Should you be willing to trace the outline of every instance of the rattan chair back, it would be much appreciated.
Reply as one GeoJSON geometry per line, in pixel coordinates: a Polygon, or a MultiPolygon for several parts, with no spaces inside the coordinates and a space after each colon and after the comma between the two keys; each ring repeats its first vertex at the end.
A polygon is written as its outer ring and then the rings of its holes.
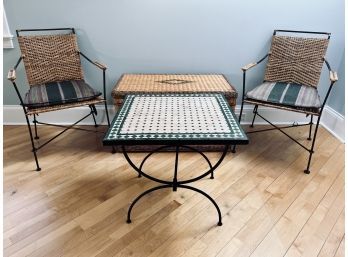
{"type": "Polygon", "coordinates": [[[18,36],[18,40],[21,51],[29,85],[44,84],[44,83],[68,80],[78,80],[83,79],[83,75],[76,36],[75,34],[57,34],[53,35],[18,36]]]}
{"type": "Polygon", "coordinates": [[[276,35],[274,35],[272,39],[272,43],[264,80],[274,82],[281,82],[296,83],[309,86],[317,87],[319,81],[324,59],[328,45],[330,39],[324,38],[309,38],[276,35]]]}

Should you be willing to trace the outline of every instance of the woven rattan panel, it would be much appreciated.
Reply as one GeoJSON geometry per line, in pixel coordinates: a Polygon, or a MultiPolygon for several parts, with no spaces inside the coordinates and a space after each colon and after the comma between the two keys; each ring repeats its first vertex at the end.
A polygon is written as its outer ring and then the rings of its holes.
{"type": "Polygon", "coordinates": [[[83,75],[78,50],[77,40],[75,34],[62,34],[58,35],[23,36],[18,37],[19,44],[22,54],[28,81],[29,85],[44,84],[44,83],[68,80],[78,80],[83,79],[83,75]]]}
{"type": "Polygon", "coordinates": [[[282,36],[273,36],[269,59],[265,75],[265,81],[280,82],[287,82],[296,83],[304,85],[316,87],[318,84],[323,63],[323,58],[325,55],[328,45],[329,40],[320,38],[306,38],[282,36]]]}
{"type": "Polygon", "coordinates": [[[129,93],[176,93],[180,92],[187,93],[193,92],[197,93],[202,92],[218,92],[235,97],[237,92],[233,88],[222,75],[197,75],[157,74],[124,74],[112,92],[112,97],[123,96],[129,93]]]}

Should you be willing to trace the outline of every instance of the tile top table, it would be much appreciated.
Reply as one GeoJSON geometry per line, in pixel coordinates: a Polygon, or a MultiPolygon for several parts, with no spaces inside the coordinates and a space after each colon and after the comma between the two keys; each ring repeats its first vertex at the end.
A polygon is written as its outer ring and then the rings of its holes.
{"type": "Polygon", "coordinates": [[[138,95],[127,95],[123,106],[113,121],[111,126],[104,140],[104,145],[122,144],[126,145],[143,144],[175,144],[179,141],[186,144],[244,144],[248,143],[248,139],[238,123],[234,113],[230,108],[224,97],[220,94],[142,94],[138,95]]]}
{"type": "Polygon", "coordinates": [[[121,145],[123,153],[127,161],[138,173],[139,177],[142,176],[159,183],[164,184],[147,190],[136,198],[131,205],[128,211],[127,222],[131,222],[130,215],[133,207],[137,201],[145,195],[156,190],[166,188],[171,188],[175,191],[179,188],[191,189],[204,195],[214,204],[218,212],[219,218],[218,225],[222,225],[220,209],[214,200],[208,195],[199,189],[186,185],[187,184],[199,180],[210,174],[210,178],[214,178],[214,171],[221,163],[231,145],[248,144],[248,139],[237,120],[234,113],[225,98],[222,94],[207,93],[203,94],[134,94],[126,96],[124,104],[115,117],[110,127],[103,140],[103,145],[121,145]],[[153,154],[167,147],[175,147],[175,166],[173,180],[168,181],[153,177],[143,171],[143,166],[146,160],[153,154]],[[192,179],[179,181],[177,176],[178,172],[178,160],[179,152],[184,149],[189,149],[198,153],[208,162],[210,169],[202,174],[192,179]],[[132,145],[163,145],[147,154],[139,167],[132,162],[127,152],[127,146],[132,145]],[[199,145],[216,144],[225,145],[222,155],[216,164],[212,165],[207,156],[202,152],[189,145],[199,145]]]}

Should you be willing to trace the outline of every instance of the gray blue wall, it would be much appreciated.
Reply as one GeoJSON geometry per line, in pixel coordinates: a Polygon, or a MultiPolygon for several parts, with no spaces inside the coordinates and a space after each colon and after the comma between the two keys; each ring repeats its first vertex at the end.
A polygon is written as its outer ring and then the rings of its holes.
{"type": "Polygon", "coordinates": [[[345,114],[345,101],[344,103],[345,95],[345,61],[343,57],[338,67],[339,81],[335,85],[328,101],[328,105],[343,115],[345,114]]]}
{"type": "MultiPolygon", "coordinates": [[[[284,29],[326,31],[333,34],[327,54],[333,68],[340,71],[340,78],[344,80],[344,0],[324,0],[268,0],[264,1],[252,0],[239,1],[221,0],[107,0],[100,1],[90,0],[61,0],[57,1],[37,0],[3,0],[10,28],[13,34],[17,28],[76,27],[81,50],[87,53],[92,59],[99,60],[108,65],[107,84],[109,92],[122,73],[132,73],[136,72],[149,73],[224,73],[240,92],[242,79],[240,67],[263,56],[268,50],[273,29],[284,29]]],[[[338,111],[344,114],[344,82],[339,82],[329,104],[338,111]]],[[[20,54],[16,43],[15,49],[4,49],[4,75],[16,61],[20,54]]],[[[15,94],[8,81],[4,78],[4,105],[18,104],[15,94]]],[[[263,79],[264,65],[250,72],[248,81],[251,88],[263,79]]],[[[101,75],[85,64],[87,78],[91,83],[97,85],[101,75]]],[[[320,83],[320,92],[323,97],[328,83],[328,75],[325,70],[320,83]]],[[[22,64],[18,71],[18,81],[24,94],[26,88],[22,64]]]]}

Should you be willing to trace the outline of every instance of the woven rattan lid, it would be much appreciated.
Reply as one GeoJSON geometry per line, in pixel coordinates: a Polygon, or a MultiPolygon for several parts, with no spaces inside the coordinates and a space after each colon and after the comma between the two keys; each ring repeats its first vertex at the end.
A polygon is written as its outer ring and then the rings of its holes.
{"type": "Polygon", "coordinates": [[[200,75],[192,74],[183,75],[173,74],[124,74],[118,82],[112,92],[113,97],[123,96],[130,93],[193,93],[213,93],[215,92],[222,93],[226,96],[236,97],[237,94],[234,88],[229,83],[223,75],[215,74],[204,74],[200,75]]]}

